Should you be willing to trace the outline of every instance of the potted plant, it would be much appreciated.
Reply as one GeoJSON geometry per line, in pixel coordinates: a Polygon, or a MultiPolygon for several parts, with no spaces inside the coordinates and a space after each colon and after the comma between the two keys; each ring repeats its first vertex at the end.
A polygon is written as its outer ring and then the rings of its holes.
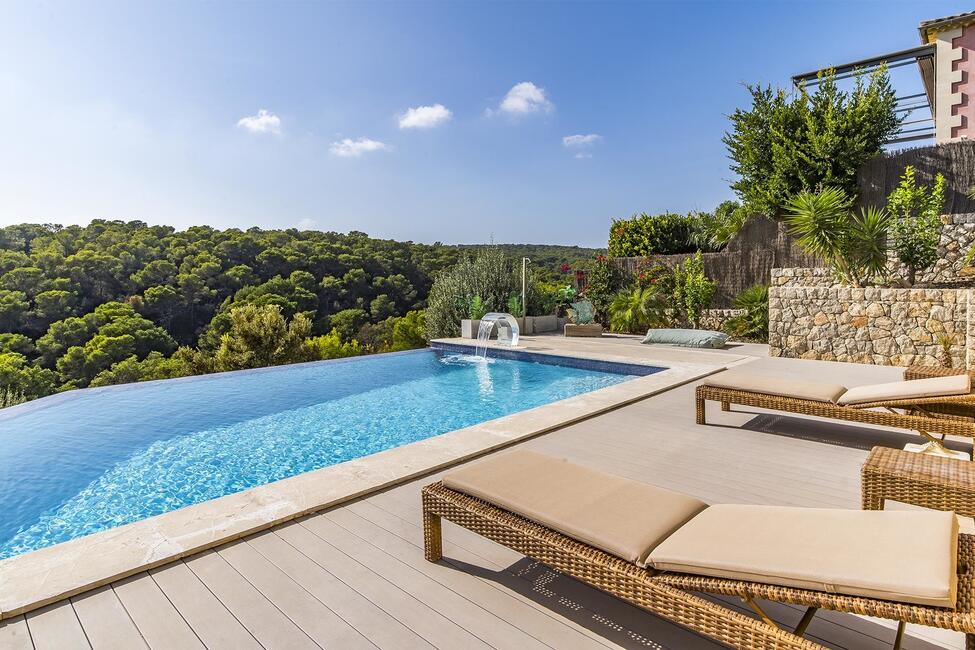
{"type": "Polygon", "coordinates": [[[577,296],[577,291],[570,285],[566,285],[559,288],[556,293],[556,316],[559,318],[566,318],[568,308],[575,300],[577,296]]]}
{"type": "Polygon", "coordinates": [[[468,319],[461,319],[461,336],[464,338],[477,338],[480,325],[480,320],[488,311],[488,307],[479,295],[474,295],[468,302],[467,307],[468,319]]]}

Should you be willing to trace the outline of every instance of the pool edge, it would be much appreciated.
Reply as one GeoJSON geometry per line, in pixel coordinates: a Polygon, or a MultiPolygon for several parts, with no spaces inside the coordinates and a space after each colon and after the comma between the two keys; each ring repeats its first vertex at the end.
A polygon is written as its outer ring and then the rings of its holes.
{"type": "Polygon", "coordinates": [[[5,583],[0,598],[0,620],[16,616],[81,593],[273,527],[409,481],[502,448],[617,409],[724,369],[721,365],[685,363],[632,380],[335,465],[260,486],[0,561],[0,582],[5,583]]]}

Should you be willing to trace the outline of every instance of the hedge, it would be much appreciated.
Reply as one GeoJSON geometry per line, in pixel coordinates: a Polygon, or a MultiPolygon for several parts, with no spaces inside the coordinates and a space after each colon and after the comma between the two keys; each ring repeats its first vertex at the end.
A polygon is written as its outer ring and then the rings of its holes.
{"type": "Polygon", "coordinates": [[[647,256],[655,254],[664,255],[695,252],[698,248],[692,243],[693,221],[688,215],[669,213],[653,216],[644,213],[628,219],[614,220],[610,229],[608,252],[611,257],[626,257],[647,256]]]}

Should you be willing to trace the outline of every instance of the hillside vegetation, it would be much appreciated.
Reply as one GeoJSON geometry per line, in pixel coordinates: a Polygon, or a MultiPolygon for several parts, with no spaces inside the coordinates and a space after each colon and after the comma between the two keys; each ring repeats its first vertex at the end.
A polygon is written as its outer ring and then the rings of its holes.
{"type": "MultiPolygon", "coordinates": [[[[423,309],[436,273],[457,263],[468,247],[374,239],[361,232],[346,233],[289,230],[222,230],[201,226],[179,231],[171,227],[131,222],[95,220],[85,227],[23,224],[0,228],[0,406],[68,389],[408,348],[424,345],[423,309]]],[[[548,272],[587,256],[586,248],[512,245],[503,247],[515,255],[529,257],[548,272]]]]}

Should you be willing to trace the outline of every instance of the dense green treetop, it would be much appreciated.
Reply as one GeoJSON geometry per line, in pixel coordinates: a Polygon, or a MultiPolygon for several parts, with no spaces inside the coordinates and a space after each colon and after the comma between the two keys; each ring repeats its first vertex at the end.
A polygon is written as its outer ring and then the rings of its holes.
{"type": "MultiPolygon", "coordinates": [[[[376,239],[361,232],[342,233],[298,230],[226,229],[197,226],[183,230],[136,221],[95,220],[86,226],[21,224],[0,228],[0,406],[64,389],[170,377],[212,371],[414,347],[424,344],[422,312],[436,273],[465,257],[467,247],[376,239]],[[261,341],[262,336],[283,338],[276,342],[261,341]]],[[[585,258],[588,248],[512,245],[510,254],[532,257],[534,265],[553,275],[561,264],[585,258]]]]}

